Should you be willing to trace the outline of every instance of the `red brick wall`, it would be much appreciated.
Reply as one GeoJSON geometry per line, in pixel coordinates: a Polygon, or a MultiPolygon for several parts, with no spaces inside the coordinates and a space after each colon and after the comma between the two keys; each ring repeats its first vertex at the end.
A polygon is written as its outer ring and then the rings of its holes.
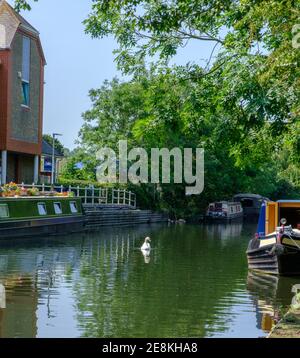
{"type": "Polygon", "coordinates": [[[0,150],[3,150],[7,148],[7,130],[8,108],[8,91],[9,81],[8,76],[10,64],[10,54],[11,54],[9,50],[0,51],[0,63],[1,61],[0,68],[0,150]]]}
{"type": "Polygon", "coordinates": [[[11,84],[12,78],[11,74],[12,68],[11,60],[12,53],[10,50],[0,51],[0,58],[1,62],[0,69],[0,150],[7,150],[13,152],[23,153],[35,155],[41,155],[42,149],[42,139],[43,117],[43,101],[44,79],[44,68],[45,62],[39,39],[33,37],[29,34],[24,32],[25,31],[18,30],[18,32],[31,37],[36,42],[39,49],[41,65],[40,87],[39,110],[39,136],[38,144],[17,140],[10,138],[11,129],[10,128],[10,107],[11,100],[10,96],[11,92],[11,84]]]}

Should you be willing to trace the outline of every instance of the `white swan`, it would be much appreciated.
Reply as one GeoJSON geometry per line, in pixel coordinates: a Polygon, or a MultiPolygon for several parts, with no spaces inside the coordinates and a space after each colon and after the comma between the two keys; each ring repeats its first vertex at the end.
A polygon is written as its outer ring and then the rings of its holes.
{"type": "Polygon", "coordinates": [[[146,236],[145,241],[141,248],[142,251],[150,252],[151,248],[150,241],[151,243],[151,240],[148,236],[147,238],[146,236]]]}

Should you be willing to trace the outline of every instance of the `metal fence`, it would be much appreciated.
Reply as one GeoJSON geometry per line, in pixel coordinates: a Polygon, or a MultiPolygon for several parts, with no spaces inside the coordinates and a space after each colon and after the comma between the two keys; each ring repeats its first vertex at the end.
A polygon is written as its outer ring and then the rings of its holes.
{"type": "Polygon", "coordinates": [[[133,192],[125,190],[120,189],[108,188],[95,188],[94,186],[84,187],[76,186],[78,187],[68,186],[52,186],[44,184],[40,185],[32,184],[30,185],[22,183],[17,185],[26,189],[31,188],[37,188],[42,192],[46,192],[55,191],[60,193],[65,192],[73,192],[76,197],[82,197],[82,204],[103,205],[111,205],[128,206],[132,208],[136,209],[136,196],[133,192]]]}

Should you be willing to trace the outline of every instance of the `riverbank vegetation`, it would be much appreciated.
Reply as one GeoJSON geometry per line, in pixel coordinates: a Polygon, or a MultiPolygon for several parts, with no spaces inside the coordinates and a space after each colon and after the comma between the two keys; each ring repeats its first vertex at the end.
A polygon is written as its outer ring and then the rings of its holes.
{"type": "Polygon", "coordinates": [[[238,1],[202,0],[188,0],[164,1],[150,0],[108,1],[98,0],[93,3],[92,11],[85,23],[87,33],[96,38],[112,35],[117,40],[119,47],[116,51],[116,64],[130,79],[125,82],[115,79],[106,82],[98,89],[90,90],[92,108],[83,114],[84,123],[80,131],[78,147],[68,161],[62,174],[62,180],[95,180],[95,153],[99,147],[108,146],[115,149],[119,139],[128,139],[129,147],[142,147],[149,151],[153,148],[192,148],[203,147],[205,151],[205,190],[200,196],[185,197],[185,184],[156,185],[144,184],[130,188],[138,194],[138,203],[144,207],[168,210],[176,216],[191,216],[199,212],[211,201],[231,198],[235,193],[242,192],[258,193],[274,199],[285,198],[299,198],[300,194],[300,65],[300,48],[295,47],[294,28],[300,17],[300,5],[297,1],[253,0],[238,1]],[[182,66],[169,64],[179,49],[184,49],[190,42],[199,43],[199,57],[201,57],[201,43],[212,43],[211,54],[204,66],[193,62],[182,66]],[[78,162],[84,163],[82,169],[75,169],[78,162]]]}

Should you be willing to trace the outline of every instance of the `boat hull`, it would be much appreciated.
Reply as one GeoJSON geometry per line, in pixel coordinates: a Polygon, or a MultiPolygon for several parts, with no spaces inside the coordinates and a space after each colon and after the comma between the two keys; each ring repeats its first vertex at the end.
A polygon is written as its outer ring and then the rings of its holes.
{"type": "MultiPolygon", "coordinates": [[[[276,239],[274,238],[274,242],[260,246],[261,240],[257,239],[251,240],[247,251],[248,265],[249,269],[255,271],[276,275],[295,276],[300,276],[300,249],[296,246],[292,246],[281,244],[276,243],[276,239]]],[[[272,239],[267,239],[264,241],[272,241],[272,239]]]]}
{"type": "Polygon", "coordinates": [[[80,198],[64,197],[50,197],[40,196],[38,197],[14,198],[0,198],[0,240],[5,239],[23,238],[40,236],[68,234],[83,231],[85,224],[85,217],[83,212],[80,198]]]}
{"type": "Polygon", "coordinates": [[[240,214],[235,214],[228,216],[216,216],[206,215],[204,219],[206,220],[204,221],[215,222],[227,222],[243,220],[243,213],[238,213],[240,214]]]}
{"type": "Polygon", "coordinates": [[[83,216],[79,217],[67,217],[55,218],[39,219],[25,220],[8,223],[0,223],[0,240],[4,239],[26,238],[40,236],[57,235],[61,235],[75,233],[83,231],[85,227],[85,221],[83,216]]]}

